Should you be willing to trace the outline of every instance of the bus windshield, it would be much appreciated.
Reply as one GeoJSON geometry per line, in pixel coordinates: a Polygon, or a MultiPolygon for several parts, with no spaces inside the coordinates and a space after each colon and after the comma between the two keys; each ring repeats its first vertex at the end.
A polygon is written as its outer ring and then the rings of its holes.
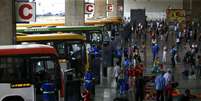
{"type": "MultiPolygon", "coordinates": [[[[66,40],[62,40],[60,41],[44,41],[34,42],[30,42],[33,43],[44,44],[52,46],[56,49],[59,55],[59,59],[61,60],[65,60],[66,61],[67,59],[67,62],[61,62],[60,60],[60,65],[62,70],[64,70],[69,68],[73,68],[77,74],[78,73],[85,71],[83,70],[85,69],[81,67],[84,67],[87,62],[87,59],[86,54],[87,56],[86,50],[85,43],[81,41],[75,41],[71,40],[65,41],[66,40]]],[[[22,42],[22,44],[26,44],[29,42],[22,42]]]]}
{"type": "Polygon", "coordinates": [[[35,43],[49,45],[54,47],[57,51],[59,55],[59,58],[62,59],[72,59],[72,57],[76,58],[77,59],[81,59],[82,56],[84,56],[85,48],[85,46],[83,42],[81,41],[73,41],[67,40],[69,41],[47,41],[31,42],[22,42],[21,44],[35,43]]]}
{"type": "Polygon", "coordinates": [[[74,61],[75,58],[76,59],[81,59],[82,53],[82,44],[72,44],[69,46],[70,50],[70,55],[74,61]]]}
{"type": "Polygon", "coordinates": [[[59,56],[60,68],[61,66],[62,71],[63,71],[67,69],[72,68],[74,69],[76,74],[80,72],[84,72],[86,67],[90,67],[88,65],[86,49],[85,45],[86,39],[87,38],[79,34],[67,33],[60,34],[39,34],[22,36],[18,36],[16,37],[17,43],[22,44],[28,44],[32,43],[43,44],[53,46],[56,50],[59,56]]]}
{"type": "Polygon", "coordinates": [[[95,44],[96,44],[100,43],[98,44],[102,43],[102,35],[100,31],[94,31],[89,33],[92,33],[90,34],[91,36],[90,41],[95,44]]]}
{"type": "Polygon", "coordinates": [[[82,46],[85,44],[83,44],[79,41],[70,41],[66,42],[60,41],[58,42],[48,42],[47,44],[51,45],[55,47],[59,54],[60,55],[62,55],[60,57],[64,56],[66,53],[66,55],[69,55],[64,57],[66,57],[70,58],[71,57],[74,55],[79,53],[81,56],[82,46]]]}
{"type": "Polygon", "coordinates": [[[86,58],[86,48],[84,43],[80,41],[72,41],[64,42],[60,41],[58,42],[54,42],[54,46],[58,52],[59,54],[60,59],[67,59],[70,63],[71,64],[66,66],[69,67],[74,68],[76,72],[80,72],[85,68],[79,68],[82,67],[86,64],[87,59],[86,58]],[[80,69],[81,71],[79,71],[80,69]]]}
{"type": "Polygon", "coordinates": [[[30,83],[35,81],[40,82],[49,81],[53,81],[58,80],[56,76],[56,71],[59,70],[54,67],[58,67],[54,60],[49,56],[11,56],[6,57],[4,56],[5,57],[0,57],[0,82],[6,83],[15,82],[19,83],[20,82],[28,82],[30,83]]]}

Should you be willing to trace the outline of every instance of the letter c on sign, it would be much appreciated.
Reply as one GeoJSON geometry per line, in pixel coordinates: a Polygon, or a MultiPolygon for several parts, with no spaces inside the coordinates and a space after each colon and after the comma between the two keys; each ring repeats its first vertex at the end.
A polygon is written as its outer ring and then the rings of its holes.
{"type": "Polygon", "coordinates": [[[25,20],[32,18],[32,13],[28,12],[30,13],[28,15],[24,15],[24,9],[27,8],[30,10],[32,9],[32,6],[28,4],[24,4],[20,6],[19,11],[19,16],[23,19],[27,19],[25,20]]]}
{"type": "Polygon", "coordinates": [[[87,9],[88,12],[93,12],[94,8],[93,10],[93,5],[87,5],[86,9],[87,9]]]}
{"type": "Polygon", "coordinates": [[[113,8],[112,4],[108,4],[108,10],[110,13],[113,9],[113,8]]]}

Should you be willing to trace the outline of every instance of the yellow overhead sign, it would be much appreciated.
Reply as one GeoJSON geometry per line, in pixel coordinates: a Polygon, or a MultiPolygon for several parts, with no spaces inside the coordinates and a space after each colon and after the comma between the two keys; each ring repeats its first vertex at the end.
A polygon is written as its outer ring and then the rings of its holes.
{"type": "Polygon", "coordinates": [[[181,23],[185,21],[185,10],[181,9],[167,9],[166,12],[167,20],[171,22],[177,21],[181,23]]]}

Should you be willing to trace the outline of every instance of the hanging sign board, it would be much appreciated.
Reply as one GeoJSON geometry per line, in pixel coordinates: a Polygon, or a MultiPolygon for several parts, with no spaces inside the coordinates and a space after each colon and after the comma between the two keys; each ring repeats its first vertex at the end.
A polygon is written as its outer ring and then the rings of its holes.
{"type": "Polygon", "coordinates": [[[92,14],[94,11],[94,4],[92,3],[85,3],[85,14],[92,14]]]}
{"type": "Polygon", "coordinates": [[[32,21],[32,22],[36,21],[36,3],[34,2],[16,2],[16,22],[28,22],[32,21]]]}
{"type": "Polygon", "coordinates": [[[113,10],[113,5],[112,4],[108,4],[107,6],[107,10],[108,12],[112,12],[113,10]]]}

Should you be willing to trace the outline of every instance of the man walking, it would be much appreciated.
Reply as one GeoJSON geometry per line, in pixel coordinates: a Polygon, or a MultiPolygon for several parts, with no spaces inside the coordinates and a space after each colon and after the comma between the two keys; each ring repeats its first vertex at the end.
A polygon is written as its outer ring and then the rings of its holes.
{"type": "Polygon", "coordinates": [[[159,50],[159,48],[160,48],[158,44],[154,44],[152,47],[153,60],[154,61],[158,54],[159,50]]]}
{"type": "Polygon", "coordinates": [[[165,78],[163,76],[164,73],[162,73],[158,75],[155,80],[155,88],[157,92],[156,99],[156,101],[164,101],[164,94],[163,94],[165,87],[165,78]]]}
{"type": "Polygon", "coordinates": [[[135,83],[136,92],[135,93],[135,98],[136,100],[134,101],[143,101],[144,95],[144,84],[145,86],[143,75],[142,77],[142,73],[140,73],[139,76],[137,76],[135,83]]]}
{"type": "Polygon", "coordinates": [[[171,71],[169,68],[166,73],[165,73],[163,77],[165,78],[165,85],[167,85],[170,81],[171,83],[173,78],[172,77],[171,71]]]}
{"type": "Polygon", "coordinates": [[[172,68],[175,68],[176,66],[176,60],[177,50],[173,45],[172,48],[170,52],[171,52],[171,56],[172,68]]]}
{"type": "Polygon", "coordinates": [[[163,77],[165,78],[165,101],[172,101],[172,94],[171,96],[172,90],[172,85],[173,77],[170,69],[168,69],[166,73],[165,73],[163,77]]]}
{"type": "Polygon", "coordinates": [[[167,62],[167,47],[165,45],[163,49],[162,62],[165,63],[167,62]]]}
{"type": "Polygon", "coordinates": [[[116,81],[117,87],[118,89],[119,83],[118,82],[118,78],[120,74],[120,62],[117,62],[114,68],[113,73],[114,76],[116,81]]]}

